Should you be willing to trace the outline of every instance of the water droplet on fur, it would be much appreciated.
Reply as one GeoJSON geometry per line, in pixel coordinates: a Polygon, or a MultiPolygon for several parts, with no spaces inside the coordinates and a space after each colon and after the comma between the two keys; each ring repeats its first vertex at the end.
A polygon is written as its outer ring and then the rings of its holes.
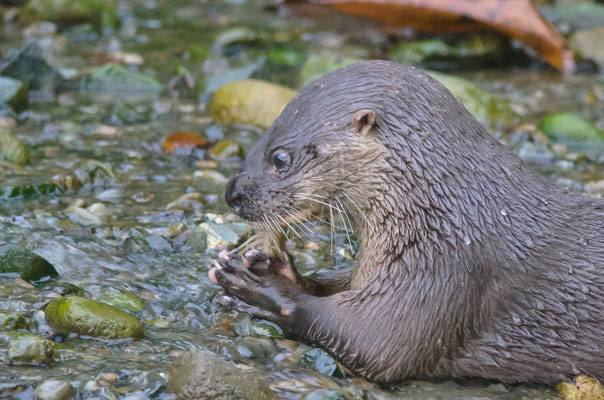
{"type": "Polygon", "coordinates": [[[507,216],[508,212],[507,214],[507,210],[503,209],[499,212],[504,216],[507,216]]]}
{"type": "Polygon", "coordinates": [[[471,239],[467,236],[465,236],[464,239],[464,241],[466,245],[470,245],[471,243],[471,239]]]}
{"type": "Polygon", "coordinates": [[[519,325],[521,322],[521,321],[520,317],[516,314],[514,314],[516,313],[512,314],[512,320],[515,325],[519,325]]]}
{"type": "Polygon", "coordinates": [[[588,241],[584,238],[579,238],[579,242],[582,246],[586,246],[588,243],[588,241]]]}

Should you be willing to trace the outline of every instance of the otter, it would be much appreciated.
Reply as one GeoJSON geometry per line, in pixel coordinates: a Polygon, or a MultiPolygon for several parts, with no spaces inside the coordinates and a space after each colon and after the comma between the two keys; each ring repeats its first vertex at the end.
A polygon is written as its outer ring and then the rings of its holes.
{"type": "Polygon", "coordinates": [[[223,303],[235,309],[276,322],[291,336],[320,345],[355,373],[377,382],[444,377],[479,377],[506,382],[533,382],[552,384],[583,374],[604,380],[604,200],[582,196],[556,186],[528,168],[517,156],[491,136],[444,86],[418,69],[384,61],[371,61],[352,65],[325,75],[302,89],[250,151],[240,170],[227,185],[226,201],[244,220],[261,221],[271,214],[284,223],[295,223],[294,212],[309,218],[332,208],[347,210],[359,244],[353,273],[302,279],[288,257],[280,261],[253,251],[242,257],[224,251],[209,272],[210,279],[224,288],[223,303]]]}

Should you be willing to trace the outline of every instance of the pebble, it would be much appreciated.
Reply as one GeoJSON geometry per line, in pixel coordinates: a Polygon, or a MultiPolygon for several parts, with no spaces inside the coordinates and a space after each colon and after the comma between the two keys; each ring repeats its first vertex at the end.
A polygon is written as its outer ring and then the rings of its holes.
{"type": "Polygon", "coordinates": [[[67,382],[59,380],[53,379],[47,379],[38,386],[35,391],[37,397],[41,400],[68,400],[74,398],[76,394],[75,390],[71,384],[67,382]]]}

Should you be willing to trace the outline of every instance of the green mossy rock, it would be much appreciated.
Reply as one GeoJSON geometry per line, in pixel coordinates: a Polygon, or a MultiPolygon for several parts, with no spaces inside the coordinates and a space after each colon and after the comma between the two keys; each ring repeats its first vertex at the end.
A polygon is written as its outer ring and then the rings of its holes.
{"type": "Polygon", "coordinates": [[[63,189],[55,183],[41,183],[39,184],[9,185],[8,186],[0,187],[0,200],[29,200],[49,196],[59,196],[64,193],[63,189]]]}
{"type": "Polygon", "coordinates": [[[28,164],[30,159],[28,150],[10,129],[4,127],[0,127],[0,159],[20,165],[24,165],[28,164]]]}
{"type": "Polygon", "coordinates": [[[452,92],[454,96],[458,98],[469,112],[480,122],[489,127],[513,124],[518,117],[511,108],[508,102],[497,98],[493,95],[467,79],[447,74],[439,73],[432,71],[428,71],[428,74],[439,81],[452,92]]]}
{"type": "Polygon", "coordinates": [[[330,55],[322,56],[314,55],[309,57],[302,67],[301,74],[301,81],[303,86],[328,73],[352,64],[362,61],[361,59],[336,55],[330,55]]]}
{"type": "Polygon", "coordinates": [[[19,273],[20,278],[29,282],[40,282],[58,278],[59,274],[49,262],[40,256],[18,245],[10,243],[0,244],[0,273],[19,273]]]}
{"type": "Polygon", "coordinates": [[[418,65],[428,68],[440,69],[447,68],[451,69],[468,68],[498,64],[504,61],[508,49],[507,42],[504,37],[475,35],[450,45],[441,38],[435,38],[404,43],[393,48],[390,54],[390,59],[400,63],[418,65]]]}
{"type": "Polygon", "coordinates": [[[538,127],[550,140],[557,142],[579,142],[583,141],[598,142],[604,142],[604,132],[598,129],[592,124],[571,113],[558,113],[546,116],[539,122],[538,127]]]}
{"type": "Polygon", "coordinates": [[[12,311],[4,310],[0,310],[0,329],[7,329],[11,330],[18,329],[28,329],[28,323],[23,315],[12,311]]]}
{"type": "Polygon", "coordinates": [[[119,24],[119,18],[117,12],[117,1],[113,0],[30,0],[25,7],[23,11],[22,18],[25,22],[30,22],[38,20],[52,21],[62,26],[69,26],[81,24],[86,22],[91,23],[98,29],[105,27],[111,27],[116,28],[119,24]]]}
{"type": "Polygon", "coordinates": [[[8,77],[0,76],[0,108],[4,105],[8,105],[16,111],[20,111],[26,108],[28,104],[28,94],[27,87],[20,81],[8,77]]]}
{"type": "Polygon", "coordinates": [[[242,124],[258,126],[267,129],[274,121],[297,92],[292,89],[272,83],[253,79],[246,80],[228,83],[220,88],[213,96],[210,108],[211,113],[214,118],[226,124],[242,124]]]}
{"type": "Polygon", "coordinates": [[[104,295],[102,299],[105,303],[117,307],[121,307],[134,312],[141,311],[144,306],[143,300],[134,293],[130,291],[123,291],[119,292],[111,293],[104,295]]]}
{"type": "Polygon", "coordinates": [[[157,94],[163,91],[164,87],[160,82],[153,77],[143,73],[135,71],[124,66],[112,64],[105,64],[94,69],[85,79],[85,87],[87,90],[103,92],[155,93],[157,94]]]}
{"type": "Polygon", "coordinates": [[[104,303],[81,297],[73,296],[50,302],[45,309],[46,320],[55,331],[61,333],[75,333],[81,335],[87,335],[95,337],[120,338],[141,338],[143,334],[143,327],[136,317],[117,308],[104,303]]]}

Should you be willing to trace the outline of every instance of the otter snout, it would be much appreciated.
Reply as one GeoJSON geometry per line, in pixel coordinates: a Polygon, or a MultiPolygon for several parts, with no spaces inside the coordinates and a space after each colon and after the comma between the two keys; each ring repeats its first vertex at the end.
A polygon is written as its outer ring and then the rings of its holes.
{"type": "Polygon", "coordinates": [[[225,192],[225,198],[227,205],[231,208],[241,217],[245,219],[252,220],[254,219],[254,214],[253,210],[255,201],[251,198],[255,192],[254,187],[254,183],[249,175],[239,172],[228,182],[225,192]]]}
{"type": "Polygon", "coordinates": [[[236,175],[228,182],[225,193],[225,198],[227,205],[233,209],[237,212],[241,206],[244,196],[244,192],[240,184],[238,184],[238,175],[236,175]]]}

